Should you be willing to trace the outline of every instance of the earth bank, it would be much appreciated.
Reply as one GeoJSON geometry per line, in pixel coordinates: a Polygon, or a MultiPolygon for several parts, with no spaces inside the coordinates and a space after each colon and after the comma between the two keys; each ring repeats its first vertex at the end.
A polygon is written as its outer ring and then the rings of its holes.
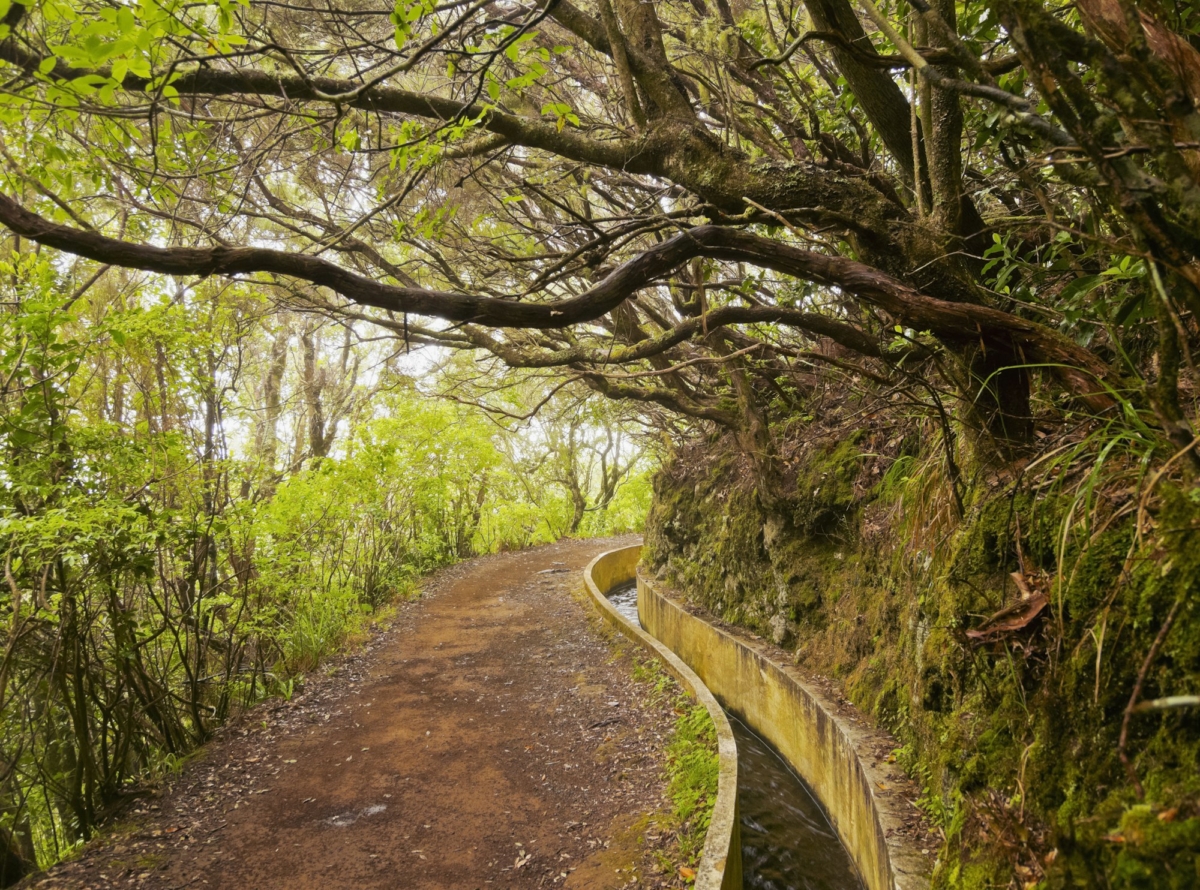
{"type": "Polygon", "coordinates": [[[652,573],[725,621],[748,628],[792,650],[798,666],[838,682],[847,697],[902,741],[893,756],[923,788],[921,807],[942,834],[934,887],[1193,887],[1200,884],[1200,709],[1134,711],[1124,719],[1139,674],[1143,701],[1200,688],[1200,506],[1164,484],[1139,506],[1133,471],[1086,474],[1069,460],[1030,480],[981,468],[962,485],[963,513],[957,514],[941,457],[916,434],[885,428],[870,432],[833,419],[783,443],[769,490],[732,435],[698,438],[673,455],[657,479],[643,556],[652,573]],[[1138,549],[1137,523],[1154,526],[1163,546],[1147,555],[1138,549]],[[1121,761],[1121,730],[1125,722],[1127,768],[1121,761]]]}

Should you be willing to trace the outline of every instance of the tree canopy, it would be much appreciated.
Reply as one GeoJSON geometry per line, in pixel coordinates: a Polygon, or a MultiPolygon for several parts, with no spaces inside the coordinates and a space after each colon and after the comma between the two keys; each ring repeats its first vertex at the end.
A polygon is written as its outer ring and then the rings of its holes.
{"type": "Polygon", "coordinates": [[[860,361],[883,378],[949,380],[978,430],[1006,451],[1031,436],[1031,374],[1093,412],[1140,392],[1178,448],[1192,439],[1176,386],[1182,320],[1197,307],[1197,93],[1200,71],[1189,8],[1104,0],[1067,4],[1012,0],[970,3],[778,2],[421,2],[320,7],[285,2],[200,4],[75,2],[11,3],[4,20],[6,186],[0,200],[0,220],[16,235],[92,262],[171,275],[252,279],[291,304],[373,321],[408,341],[487,350],[512,367],[562,367],[606,394],[649,401],[741,430],[762,447],[761,396],[804,365],[860,361]],[[1141,381],[1144,350],[1158,351],[1162,372],[1148,389],[1141,381]]]}

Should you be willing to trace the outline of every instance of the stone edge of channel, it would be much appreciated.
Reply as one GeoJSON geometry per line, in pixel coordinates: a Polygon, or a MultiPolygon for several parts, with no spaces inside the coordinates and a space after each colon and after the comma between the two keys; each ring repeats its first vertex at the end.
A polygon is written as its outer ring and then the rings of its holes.
{"type": "Polygon", "coordinates": [[[584,572],[584,589],[603,619],[617,630],[661,660],[666,668],[707,710],[716,729],[719,760],[718,791],[694,884],[694,890],[739,890],[742,886],[740,837],[737,807],[737,751],[731,728],[720,704],[692,669],[663,644],[621,615],[607,598],[606,593],[620,584],[635,580],[641,544],[602,553],[590,562],[584,572]]]}

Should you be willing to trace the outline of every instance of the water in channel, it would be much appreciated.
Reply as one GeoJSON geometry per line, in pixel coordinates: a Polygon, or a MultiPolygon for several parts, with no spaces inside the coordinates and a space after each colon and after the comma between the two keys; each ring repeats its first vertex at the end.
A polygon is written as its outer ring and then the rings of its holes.
{"type": "MultiPolygon", "coordinates": [[[[847,852],[837,837],[822,808],[808,788],[775,751],[730,713],[729,720],[737,743],[739,766],[738,798],[743,866],[743,884],[746,890],[862,890],[862,883],[847,852]]],[[[636,584],[631,582],[613,589],[607,596],[620,613],[638,625],[636,584]]]]}
{"type": "Polygon", "coordinates": [[[637,626],[641,627],[637,609],[637,593],[636,580],[614,587],[607,595],[608,600],[613,604],[617,611],[637,626]]]}

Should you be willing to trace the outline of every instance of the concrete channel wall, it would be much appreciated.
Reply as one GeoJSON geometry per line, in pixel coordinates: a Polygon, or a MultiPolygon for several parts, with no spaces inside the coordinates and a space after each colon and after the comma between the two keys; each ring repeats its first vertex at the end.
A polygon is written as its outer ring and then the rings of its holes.
{"type": "Polygon", "coordinates": [[[913,814],[904,793],[906,781],[882,761],[893,742],[855,718],[852,712],[781,659],[764,642],[748,634],[718,627],[688,610],[639,573],[638,580],[638,611],[643,628],[685,662],[723,705],[740,718],[783,756],[819,798],[869,890],[921,890],[928,887],[929,856],[923,855],[905,829],[913,814]]]}
{"type": "Polygon", "coordinates": [[[707,709],[716,728],[719,759],[718,791],[694,884],[695,890],[742,890],[741,854],[737,802],[737,750],[730,726],[724,712],[712,694],[691,668],[665,646],[621,615],[605,595],[617,586],[634,580],[641,547],[636,545],[602,554],[589,564],[584,573],[584,588],[603,618],[621,633],[659,658],[668,672],[707,709]]]}

